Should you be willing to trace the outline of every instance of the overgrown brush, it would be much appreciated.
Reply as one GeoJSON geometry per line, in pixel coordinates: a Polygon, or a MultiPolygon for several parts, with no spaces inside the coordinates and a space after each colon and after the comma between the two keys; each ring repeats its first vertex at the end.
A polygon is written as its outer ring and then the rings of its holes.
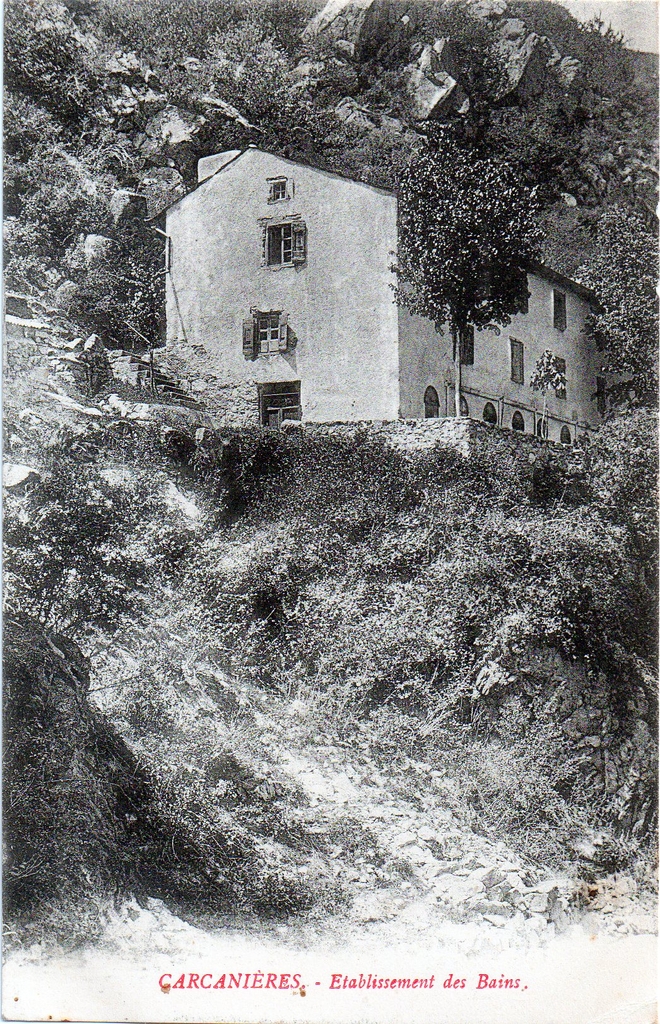
{"type": "MultiPolygon", "coordinates": [[[[40,485],[8,500],[5,534],[11,609],[39,611],[38,599],[51,601],[48,621],[65,623],[76,636],[120,622],[128,607],[146,624],[150,607],[180,606],[200,637],[212,638],[215,662],[230,680],[249,680],[285,699],[301,696],[343,736],[381,712],[399,716],[395,732],[405,725],[406,746],[430,761],[444,747],[468,798],[467,764],[480,780],[475,815],[483,828],[497,827],[528,853],[555,861],[575,858],[576,835],[592,828],[608,829],[616,849],[607,863],[623,864],[653,831],[655,749],[647,748],[648,769],[620,779],[604,794],[587,763],[570,786],[556,766],[572,771],[570,741],[549,735],[541,705],[567,686],[572,666],[579,666],[589,684],[580,699],[588,711],[599,692],[610,716],[615,756],[628,745],[647,750],[636,731],[640,722],[652,738],[656,727],[657,583],[652,559],[657,515],[648,495],[655,479],[656,443],[654,420],[640,413],[605,428],[583,449],[560,461],[541,445],[537,461],[503,464],[439,448],[406,454],[372,431],[357,429],[345,436],[248,430],[207,431],[201,444],[183,430],[132,427],[94,435],[81,462],[85,439],[64,437],[50,448],[40,485]],[[533,677],[534,699],[525,690],[524,657],[531,651],[559,658],[558,679],[540,671],[533,677]],[[193,523],[164,500],[173,479],[202,512],[193,523]],[[517,777],[533,811],[513,813],[517,777]],[[490,696],[476,685],[484,673],[516,683],[495,682],[490,696]],[[510,693],[494,725],[489,703],[510,693]]],[[[158,701],[159,684],[149,687],[145,676],[119,716],[136,738],[149,732],[149,693],[158,701]]],[[[151,735],[173,729],[161,705],[151,735]]]]}
{"type": "Polygon", "coordinates": [[[24,619],[5,619],[5,656],[3,678],[4,759],[3,787],[5,851],[4,904],[9,933],[28,943],[45,936],[71,945],[101,930],[109,908],[130,894],[163,898],[179,913],[245,911],[269,915],[285,915],[339,899],[338,889],[312,876],[301,878],[290,859],[276,857],[258,841],[258,837],[215,803],[209,790],[192,779],[165,778],[139,760],[105,718],[91,708],[87,701],[88,669],[77,645],[24,619]]]}

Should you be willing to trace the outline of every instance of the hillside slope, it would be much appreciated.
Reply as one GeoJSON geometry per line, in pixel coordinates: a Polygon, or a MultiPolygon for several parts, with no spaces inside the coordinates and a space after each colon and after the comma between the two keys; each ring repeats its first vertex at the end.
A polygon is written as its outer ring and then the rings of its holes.
{"type": "MultiPolygon", "coordinates": [[[[527,943],[581,919],[585,909],[615,906],[598,928],[648,930],[655,813],[655,436],[652,416],[637,413],[603,431],[587,449],[570,452],[532,438],[516,458],[488,426],[475,425],[478,446],[470,456],[434,432],[215,432],[193,411],[101,392],[94,401],[53,381],[44,388],[37,347],[29,363],[14,360],[5,402],[8,469],[4,529],[7,616],[30,615],[35,630],[67,635],[89,657],[89,693],[55,714],[103,715],[148,785],[149,830],[133,834],[142,852],[138,877],[118,874],[109,887],[85,867],[92,845],[61,861],[62,871],[76,870],[87,908],[80,918],[43,892],[28,868],[50,826],[36,812],[8,839],[8,853],[29,888],[7,910],[24,941],[65,931],[70,942],[105,927],[116,899],[159,897],[177,914],[212,928],[231,920],[283,919],[309,936],[370,923],[394,937],[419,931],[422,911],[430,931],[448,922],[485,924],[484,941],[506,924],[509,941],[527,943]],[[150,859],[163,841],[174,857],[150,859]],[[203,883],[194,872],[216,865],[203,883]]],[[[21,790],[24,770],[78,791],[82,775],[60,773],[72,760],[47,744],[34,747],[43,765],[17,760],[10,784],[21,790]]],[[[58,827],[69,843],[76,832],[65,803],[58,827]]],[[[36,807],[50,808],[57,787],[41,793],[31,782],[36,807]]],[[[136,861],[114,824],[117,857],[136,861]]],[[[62,720],[54,732],[70,745],[78,733],[62,720]]],[[[16,709],[9,708],[4,721],[21,736],[16,709]]]]}

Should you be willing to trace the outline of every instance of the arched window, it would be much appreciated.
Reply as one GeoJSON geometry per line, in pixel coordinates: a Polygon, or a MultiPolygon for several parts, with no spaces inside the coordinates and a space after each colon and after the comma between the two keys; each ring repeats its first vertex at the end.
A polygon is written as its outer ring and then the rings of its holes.
{"type": "Polygon", "coordinates": [[[536,435],[542,438],[547,439],[548,435],[548,426],[547,421],[543,417],[539,417],[537,421],[536,428],[536,435]]]}
{"type": "Polygon", "coordinates": [[[515,411],[512,418],[512,429],[516,431],[525,432],[525,423],[524,418],[519,411],[515,411]]]}
{"type": "MultiPolygon", "coordinates": [[[[460,412],[461,416],[465,417],[469,417],[470,413],[469,412],[469,408],[465,397],[461,394],[460,403],[460,412]]],[[[454,410],[455,408],[455,401],[454,403],[454,410]]]]}
{"type": "Polygon", "coordinates": [[[565,425],[561,427],[560,439],[561,443],[568,445],[572,444],[572,439],[570,429],[565,425]]]}
{"type": "Polygon", "coordinates": [[[487,402],[484,408],[483,413],[483,420],[490,424],[496,425],[498,421],[497,414],[495,408],[491,402],[487,402]]]}
{"type": "Polygon", "coordinates": [[[431,386],[426,388],[424,398],[425,418],[437,418],[439,415],[439,401],[438,394],[435,388],[431,386]]]}

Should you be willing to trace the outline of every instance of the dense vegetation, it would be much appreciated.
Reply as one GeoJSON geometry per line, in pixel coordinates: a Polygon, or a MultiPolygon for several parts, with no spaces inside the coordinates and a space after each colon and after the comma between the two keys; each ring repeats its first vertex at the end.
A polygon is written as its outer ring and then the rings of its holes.
{"type": "MultiPolygon", "coordinates": [[[[26,671],[8,651],[6,701],[8,806],[13,808],[8,835],[10,913],[57,915],[58,899],[45,890],[43,850],[55,841],[67,884],[95,899],[115,866],[118,889],[161,895],[180,910],[238,908],[281,914],[344,899],[315,858],[333,845],[270,760],[249,707],[259,706],[262,723],[294,701],[310,707],[310,737],[325,732],[365,750],[373,765],[393,766],[407,756],[449,776],[473,828],[504,841],[533,862],[558,866],[572,863],[587,879],[602,871],[643,869],[655,822],[656,524],[654,501],[656,468],[654,419],[638,412],[605,429],[585,449],[557,456],[537,442],[537,462],[465,458],[443,447],[406,454],[368,432],[340,438],[253,432],[209,434],[200,442],[180,431],[126,424],[115,430],[62,428],[41,460],[42,476],[24,495],[8,495],[5,508],[5,569],[8,620],[30,613],[33,631],[57,629],[100,657],[94,686],[107,691],[114,727],[86,708],[85,686],[78,684],[77,705],[59,694],[71,675],[46,669],[55,691],[21,683],[26,671]],[[605,772],[571,730],[571,713],[596,718],[611,760],[605,772]],[[98,838],[81,848],[74,837],[100,814],[112,834],[107,854],[85,875],[98,838]],[[173,479],[197,513],[171,501],[173,479]],[[180,856],[163,860],[160,851],[171,833],[180,856]],[[127,806],[112,807],[124,790],[123,776],[132,778],[127,806]],[[13,800],[29,772],[29,804],[13,800]],[[583,847],[596,834],[600,846],[584,860],[583,847]],[[246,709],[238,697],[245,685],[254,688],[246,709]],[[39,779],[65,801],[54,806],[39,779]],[[201,886],[200,864],[217,872],[201,886]],[[111,761],[93,766],[107,747],[111,761]],[[41,733],[45,714],[55,731],[41,733]]],[[[53,650],[69,651],[51,631],[53,650]]]]}

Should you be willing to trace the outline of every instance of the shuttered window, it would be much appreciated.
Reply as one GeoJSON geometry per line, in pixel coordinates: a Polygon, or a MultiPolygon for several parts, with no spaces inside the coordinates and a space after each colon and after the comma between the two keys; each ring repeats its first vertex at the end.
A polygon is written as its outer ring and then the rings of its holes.
{"type": "Polygon", "coordinates": [[[288,199],[287,188],[287,180],[284,176],[283,178],[270,179],[269,184],[269,202],[276,202],[288,199]]]}
{"type": "Polygon", "coordinates": [[[259,355],[265,355],[270,353],[287,351],[289,347],[289,334],[288,315],[280,311],[255,311],[252,317],[243,321],[243,353],[246,358],[252,359],[259,355]]]}
{"type": "Polygon", "coordinates": [[[290,266],[304,263],[306,259],[307,237],[306,226],[303,222],[295,221],[294,222],[267,226],[266,234],[266,262],[268,266],[290,266]]]}
{"type": "Polygon", "coordinates": [[[566,305],[566,294],[559,290],[553,288],[553,324],[554,328],[564,332],[567,326],[566,305]]]}
{"type": "Polygon", "coordinates": [[[523,343],[515,339],[510,338],[511,356],[511,380],[516,383],[520,384],[524,384],[524,350],[523,343]]]}
{"type": "Polygon", "coordinates": [[[265,314],[258,314],[257,319],[258,345],[258,349],[261,354],[273,351],[279,351],[280,337],[280,322],[279,313],[269,313],[265,314]]]}
{"type": "Polygon", "coordinates": [[[288,264],[292,263],[293,240],[292,239],[292,227],[290,223],[268,227],[267,262],[269,266],[288,264]]]}

